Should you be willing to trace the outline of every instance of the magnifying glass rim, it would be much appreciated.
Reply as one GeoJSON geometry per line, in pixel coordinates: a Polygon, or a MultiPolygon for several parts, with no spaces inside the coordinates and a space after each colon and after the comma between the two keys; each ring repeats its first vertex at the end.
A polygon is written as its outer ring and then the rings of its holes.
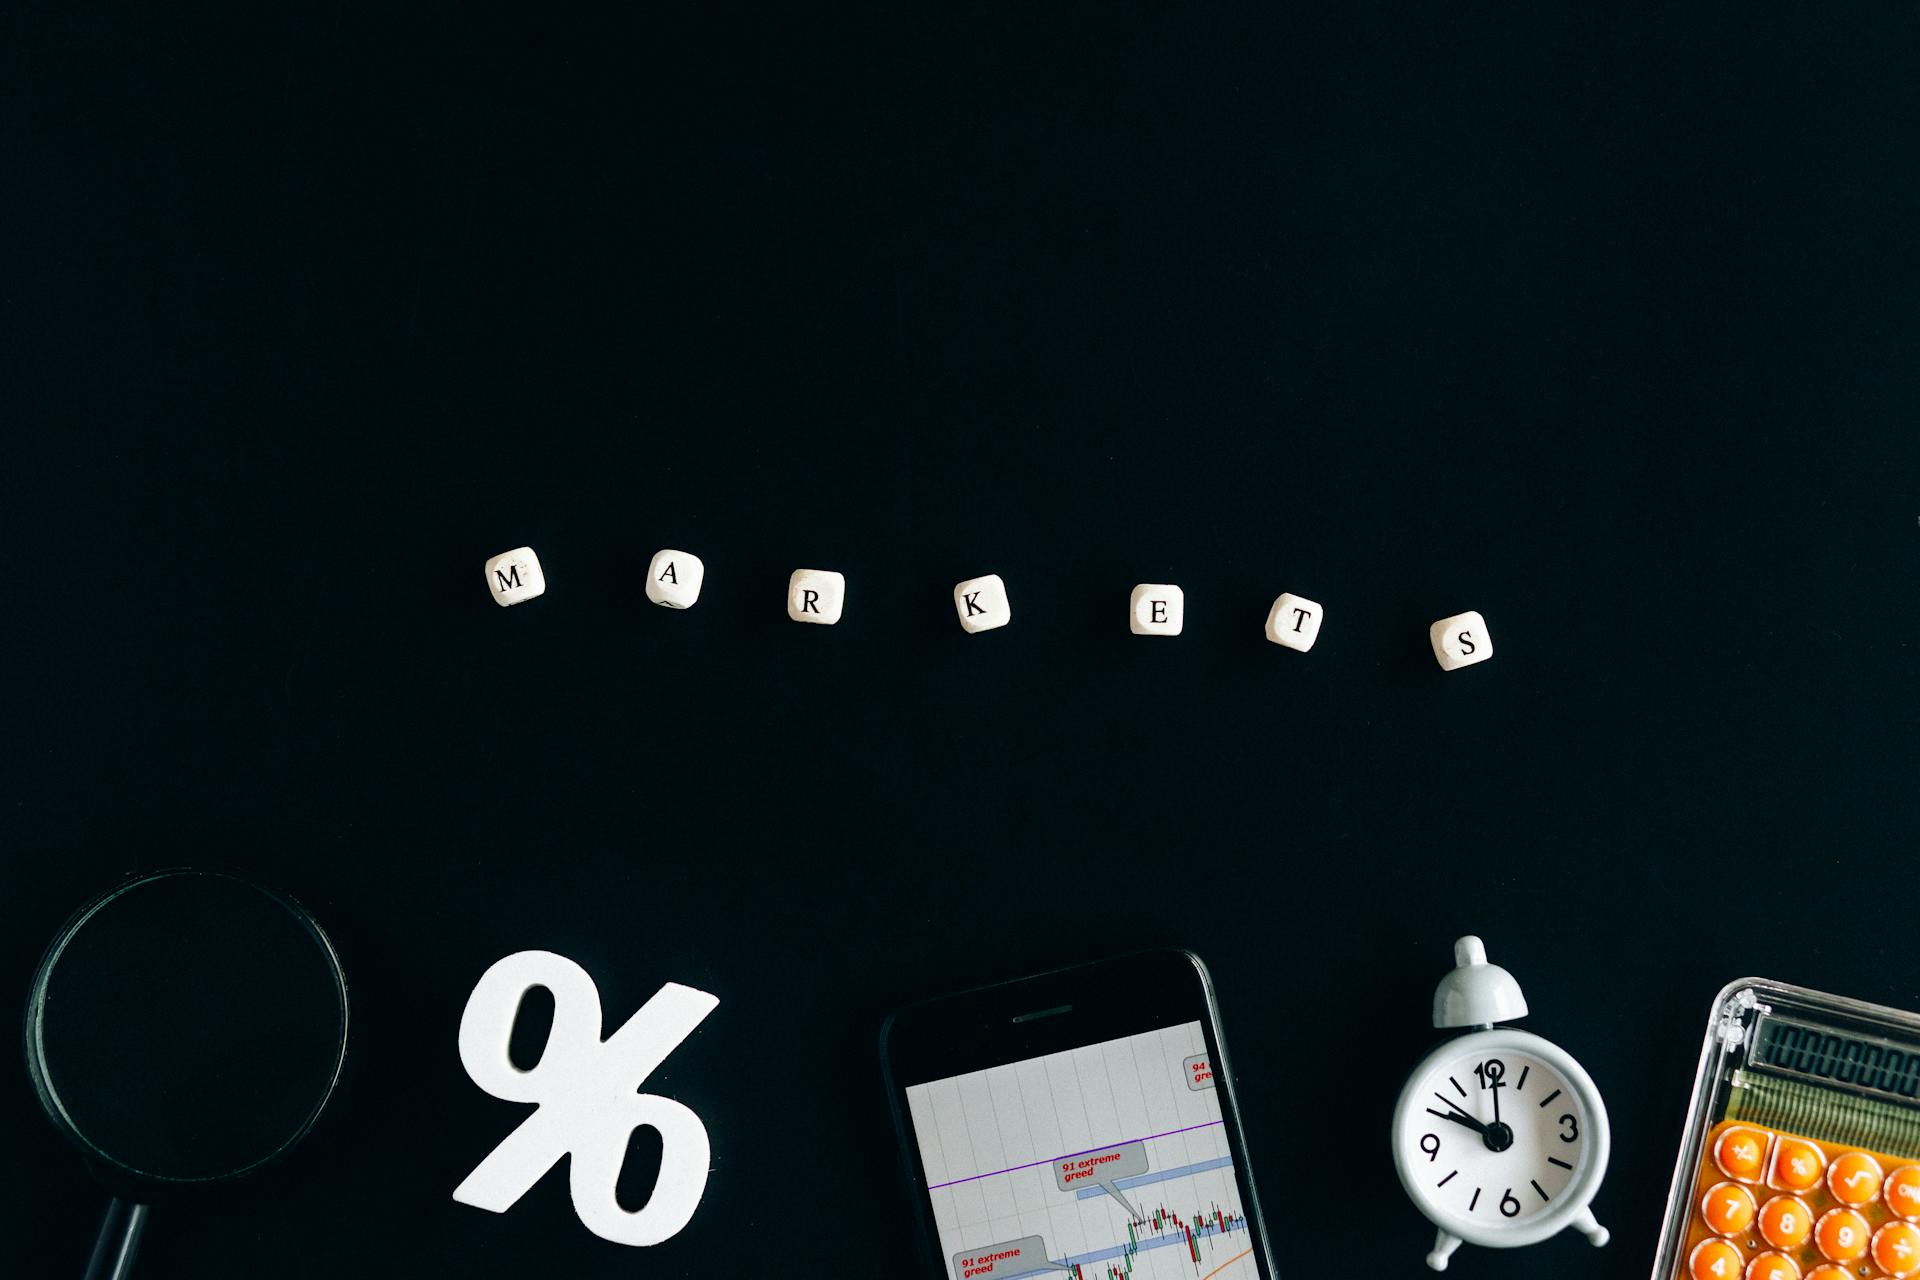
{"type": "Polygon", "coordinates": [[[24,1017],[23,1036],[27,1068],[43,1109],[59,1130],[91,1156],[121,1173],[158,1184],[189,1185],[219,1182],[242,1176],[272,1162],[298,1143],[313,1127],[336,1089],[346,1062],[350,1009],[344,970],[331,940],[315,918],[295,899],[245,873],[209,866],[178,866],[134,874],[82,906],[62,927],[36,968],[24,1017]],[[143,884],[184,875],[230,879],[258,891],[288,911],[320,947],[332,979],[340,1016],[338,1047],[326,1085],[301,1123],[275,1148],[251,1163],[216,1174],[183,1177],[146,1171],[108,1153],[93,1142],[78,1126],[61,1100],[45,1058],[44,1013],[50,977],[62,954],[90,918],[110,903],[143,884]]]}

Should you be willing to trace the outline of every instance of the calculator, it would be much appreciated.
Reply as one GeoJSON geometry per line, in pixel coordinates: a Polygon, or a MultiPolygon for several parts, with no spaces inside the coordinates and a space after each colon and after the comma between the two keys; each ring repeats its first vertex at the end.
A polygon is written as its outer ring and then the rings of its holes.
{"type": "Polygon", "coordinates": [[[1742,979],[1723,990],[1714,1002],[1652,1277],[1656,1280],[1873,1280],[1920,1276],[1920,1015],[1760,979],[1742,979]]]}

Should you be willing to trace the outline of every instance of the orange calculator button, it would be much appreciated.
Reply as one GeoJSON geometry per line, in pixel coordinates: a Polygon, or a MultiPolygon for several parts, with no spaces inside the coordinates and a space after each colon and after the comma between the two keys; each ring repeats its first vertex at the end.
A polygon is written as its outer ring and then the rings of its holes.
{"type": "Polygon", "coordinates": [[[1805,1280],[1856,1280],[1855,1276],[1845,1268],[1828,1264],[1818,1266],[1812,1271],[1807,1273],[1805,1280]]]}
{"type": "Polygon", "coordinates": [[[1840,1208],[1829,1211],[1820,1218],[1815,1227],[1815,1240],[1822,1255],[1833,1262],[1848,1263],[1856,1261],[1867,1254],[1871,1230],[1864,1217],[1853,1209],[1840,1208]]]}
{"type": "Polygon", "coordinates": [[[1894,1170],[1886,1179],[1884,1187],[1884,1199],[1890,1211],[1901,1217],[1911,1219],[1920,1218],[1920,1166],[1908,1165],[1894,1170]]]}
{"type": "Polygon", "coordinates": [[[1757,1128],[1728,1128],[1713,1145],[1713,1161],[1725,1175],[1739,1182],[1760,1182],[1762,1169],[1766,1166],[1766,1135],[1757,1128]]]}
{"type": "Polygon", "coordinates": [[[1874,1262],[1892,1277],[1906,1277],[1920,1270],[1920,1228],[1909,1223],[1896,1221],[1886,1224],[1874,1235],[1871,1246],[1874,1262]]]}
{"type": "Polygon", "coordinates": [[[1742,1256],[1738,1249],[1724,1240],[1711,1239],[1698,1244],[1690,1255],[1688,1263],[1691,1280],[1739,1280],[1742,1269],[1742,1256]]]}
{"type": "Polygon", "coordinates": [[[1748,1128],[1734,1127],[1724,1131],[1714,1147],[1714,1160],[1727,1176],[1741,1182],[1758,1182],[1763,1169],[1769,1136],[1761,1131],[1748,1128]]]}
{"type": "Polygon", "coordinates": [[[1790,1258],[1782,1254],[1769,1252],[1758,1255],[1748,1267],[1745,1274],[1746,1280],[1800,1280],[1801,1273],[1797,1264],[1790,1258]]]}
{"type": "Polygon", "coordinates": [[[1798,1192],[1810,1190],[1820,1183],[1825,1164],[1824,1155],[1816,1145],[1801,1139],[1782,1137],[1776,1144],[1772,1165],[1771,1186],[1798,1192]]]}
{"type": "Polygon", "coordinates": [[[1827,1173],[1827,1184],[1835,1199],[1843,1204],[1855,1207],[1871,1203],[1878,1197],[1883,1179],[1882,1167],[1872,1156],[1862,1152],[1850,1152],[1837,1157],[1829,1167],[1827,1173]]]}
{"type": "Polygon", "coordinates": [[[1805,1245],[1812,1232],[1812,1217],[1810,1209],[1803,1201],[1791,1196],[1776,1196],[1761,1207],[1758,1216],[1760,1234],[1771,1245],[1778,1249],[1795,1250],[1805,1245]]]}
{"type": "Polygon", "coordinates": [[[1710,1229],[1718,1235],[1733,1236],[1744,1232],[1752,1225],[1757,1211],[1754,1196],[1746,1188],[1731,1182],[1722,1182],[1706,1191],[1701,1203],[1701,1214],[1710,1229]]]}

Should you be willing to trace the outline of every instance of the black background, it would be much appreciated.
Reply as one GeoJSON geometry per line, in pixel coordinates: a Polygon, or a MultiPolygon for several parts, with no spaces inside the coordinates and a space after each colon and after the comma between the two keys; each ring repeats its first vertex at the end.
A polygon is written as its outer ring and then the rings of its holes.
{"type": "MultiPolygon", "coordinates": [[[[909,1238],[874,1057],[877,1023],[898,1002],[1148,943],[1191,945],[1216,972],[1282,1267],[1415,1277],[1430,1236],[1391,1174],[1386,1125],[1456,933],[1478,931],[1610,1101],[1616,1157],[1595,1207],[1616,1238],[1457,1258],[1472,1276],[1640,1276],[1649,1264],[1709,999],[1749,971],[1911,1008],[1920,545],[1920,31],[1913,8],[1521,7],[1492,18],[1424,8],[871,10],[654,6],[591,13],[281,6],[100,16],[46,3],[0,18],[0,407],[6,595],[4,970],[22,1000],[36,955],[69,910],[128,870],[203,858],[252,868],[306,900],[339,944],[356,1000],[348,1080],[300,1159],[221,1201],[156,1213],[141,1274],[322,1276],[443,1266],[471,1276],[907,1274],[909,1238]],[[558,1170],[503,1217],[453,1204],[450,1190],[525,1114],[470,1084],[454,1050],[463,999],[489,962],[531,946],[579,960],[617,1022],[668,979],[717,993],[717,1014],[649,1083],[705,1117],[716,1167],[694,1224],[645,1254],[597,1241],[574,1220],[558,1170]],[[786,574],[804,564],[848,575],[845,621],[800,628],[782,615],[786,574]],[[1426,648],[1429,621],[1471,607],[1486,614],[1496,658],[1443,675],[1426,648]],[[685,614],[644,602],[643,566],[662,545],[705,557],[705,592],[685,614]],[[525,543],[542,556],[548,595],[509,611],[488,599],[482,560],[525,543]],[[1007,580],[1013,625],[976,637],[954,625],[951,584],[990,571],[1007,580]],[[1184,636],[1132,638],[1122,612],[1135,581],[1185,586],[1184,636]],[[1322,601],[1327,623],[1310,655],[1268,646],[1260,625],[1282,589],[1322,601]],[[1313,1172],[1334,1163],[1365,1195],[1332,1201],[1313,1172]]],[[[10,1273],[77,1274],[100,1199],[13,1067],[0,1114],[10,1273]]]]}

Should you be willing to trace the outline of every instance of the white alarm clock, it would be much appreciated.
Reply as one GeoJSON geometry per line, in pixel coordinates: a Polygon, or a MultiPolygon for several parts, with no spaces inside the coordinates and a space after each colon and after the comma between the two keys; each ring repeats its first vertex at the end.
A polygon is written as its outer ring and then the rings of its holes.
{"type": "Polygon", "coordinates": [[[1537,1243],[1572,1225],[1599,1247],[1609,1238],[1588,1207],[1605,1176],[1611,1138],[1604,1104],[1588,1073],[1562,1048],[1534,1034],[1492,1024],[1525,1016],[1528,1008],[1516,980],[1502,968],[1489,964],[1480,938],[1468,936],[1455,942],[1456,968],[1443,978],[1435,992],[1433,1021],[1436,1028],[1479,1027],[1439,1046],[1414,1068],[1397,1104],[1392,1136],[1395,1165],[1407,1194],[1439,1231],[1426,1264],[1441,1271],[1462,1241],[1489,1247],[1513,1247],[1537,1243]]]}

